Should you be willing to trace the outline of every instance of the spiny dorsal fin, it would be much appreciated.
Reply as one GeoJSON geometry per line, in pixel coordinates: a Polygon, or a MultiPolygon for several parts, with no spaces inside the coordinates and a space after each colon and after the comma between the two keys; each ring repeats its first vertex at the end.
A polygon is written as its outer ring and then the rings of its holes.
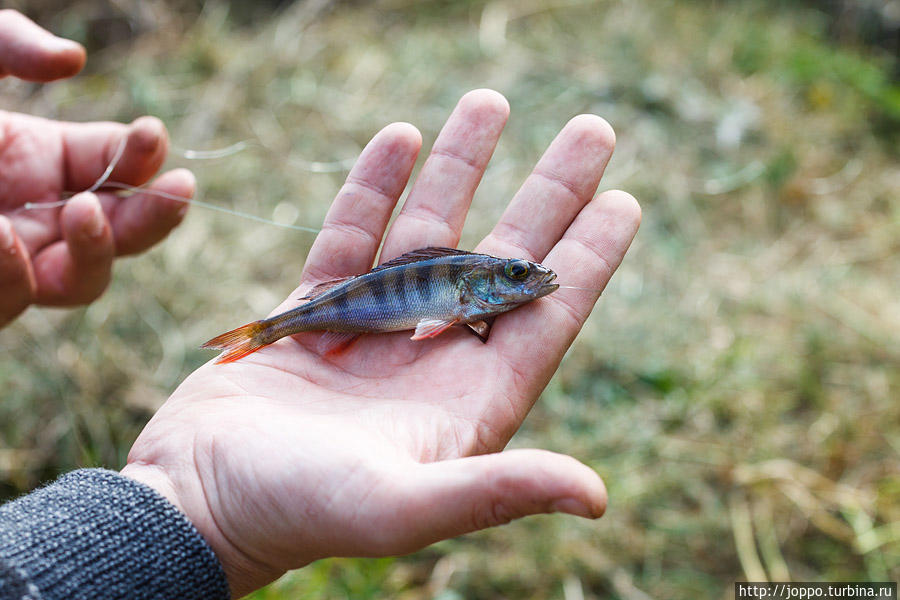
{"type": "Polygon", "coordinates": [[[370,272],[378,271],[389,268],[445,256],[460,255],[473,255],[474,253],[458,249],[442,247],[427,247],[408,252],[382,264],[372,269],[370,272]]]}
{"type": "MultiPolygon", "coordinates": [[[[375,272],[389,268],[445,256],[460,255],[475,255],[475,253],[452,248],[440,247],[428,247],[411,251],[397,257],[370,270],[369,273],[375,272]]],[[[312,300],[323,294],[333,288],[360,275],[355,275],[328,281],[319,284],[310,289],[309,292],[300,300],[312,300]]]]}
{"type": "Polygon", "coordinates": [[[300,298],[302,300],[312,300],[339,285],[354,278],[356,276],[351,276],[347,277],[341,278],[324,282],[317,285],[310,289],[304,297],[300,298]]]}

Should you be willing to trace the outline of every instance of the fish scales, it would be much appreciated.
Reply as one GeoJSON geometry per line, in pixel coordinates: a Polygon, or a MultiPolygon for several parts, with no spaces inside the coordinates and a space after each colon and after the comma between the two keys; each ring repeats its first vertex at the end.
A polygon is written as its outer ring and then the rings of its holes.
{"type": "Polygon", "coordinates": [[[458,303],[453,298],[454,286],[449,285],[448,275],[454,271],[461,271],[465,265],[458,265],[452,270],[449,265],[433,266],[432,277],[428,280],[429,301],[422,302],[412,298],[416,287],[405,285],[407,270],[421,268],[420,264],[396,267],[367,274],[349,283],[349,288],[342,294],[338,289],[328,292],[320,299],[315,299],[299,308],[293,324],[303,323],[311,330],[323,329],[333,331],[366,333],[380,331],[394,331],[412,328],[423,318],[429,316],[451,316],[458,303]]]}
{"type": "Polygon", "coordinates": [[[421,305],[416,288],[416,280],[419,278],[417,272],[420,268],[416,265],[410,265],[410,267],[402,270],[399,278],[398,289],[399,297],[404,309],[408,311],[415,310],[414,306],[421,305]]]}
{"type": "Polygon", "coordinates": [[[418,264],[416,271],[418,276],[415,282],[416,291],[420,302],[427,303],[431,300],[431,289],[430,280],[433,273],[433,266],[430,264],[418,264]]]}
{"type": "Polygon", "coordinates": [[[327,331],[352,337],[358,334],[386,332],[415,329],[414,341],[435,336],[454,324],[472,323],[472,328],[484,342],[490,330],[484,320],[554,291],[559,286],[551,283],[556,274],[541,265],[520,259],[506,259],[445,248],[426,248],[406,254],[358,276],[324,284],[313,290],[308,302],[284,313],[243,326],[212,339],[203,346],[226,350],[217,362],[229,362],[240,358],[285,336],[306,331],[327,331]]]}
{"type": "Polygon", "coordinates": [[[419,305],[426,305],[431,299],[433,284],[431,279],[433,275],[434,269],[433,265],[427,262],[412,264],[409,269],[405,270],[403,276],[403,288],[407,291],[406,298],[409,303],[419,305]]]}

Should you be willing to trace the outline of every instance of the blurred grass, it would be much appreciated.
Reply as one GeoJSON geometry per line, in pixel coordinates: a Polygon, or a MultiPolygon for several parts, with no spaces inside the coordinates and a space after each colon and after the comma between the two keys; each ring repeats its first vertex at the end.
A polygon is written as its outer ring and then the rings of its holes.
{"type": "MultiPolygon", "coordinates": [[[[614,125],[620,141],[602,187],[631,190],[644,206],[644,221],[636,242],[561,369],[511,445],[543,447],[575,455],[603,474],[611,494],[608,514],[596,524],[561,516],[539,517],[446,542],[401,559],[320,561],[254,594],[252,598],[694,598],[727,596],[735,579],[900,580],[900,298],[900,170],[897,151],[900,111],[896,58],[853,43],[835,45],[825,15],[803,4],[764,2],[483,2],[274,3],[249,11],[214,2],[82,2],[46,13],[45,25],[94,45],[86,72],[73,81],[43,86],[5,82],[0,92],[4,105],[52,118],[129,120],[148,112],[164,119],[177,148],[209,149],[250,139],[251,149],[230,158],[196,163],[172,157],[197,173],[201,199],[263,216],[317,227],[345,173],[340,169],[384,123],[406,119],[420,127],[428,144],[462,92],[484,86],[501,90],[512,103],[511,121],[478,194],[462,245],[470,248],[486,231],[564,121],[581,112],[599,113],[614,125]]],[[[145,420],[184,376],[210,356],[196,346],[224,327],[258,317],[293,289],[313,236],[196,209],[167,242],[142,257],[120,262],[108,294],[88,308],[68,311],[34,309],[0,334],[4,354],[0,366],[0,494],[7,497],[80,465],[120,466],[145,420]]]]}

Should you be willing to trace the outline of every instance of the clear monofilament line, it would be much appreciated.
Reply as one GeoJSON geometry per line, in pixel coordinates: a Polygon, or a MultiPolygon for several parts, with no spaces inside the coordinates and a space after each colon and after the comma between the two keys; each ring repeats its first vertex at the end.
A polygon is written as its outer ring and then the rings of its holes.
{"type": "MultiPolygon", "coordinates": [[[[94,192],[101,188],[114,188],[147,195],[161,197],[194,205],[226,214],[282,228],[312,233],[319,233],[320,229],[278,222],[255,215],[202,201],[198,199],[179,196],[165,192],[108,180],[124,153],[126,145],[126,138],[122,137],[112,158],[101,176],[85,191],[94,192]]],[[[171,149],[173,152],[189,160],[207,160],[227,157],[239,153],[251,145],[252,141],[243,140],[224,148],[211,150],[171,149]]],[[[28,202],[11,212],[18,212],[30,210],[43,210],[64,207],[73,193],[67,193],[67,198],[51,202],[28,202]]]]}
{"type": "Polygon", "coordinates": [[[172,148],[171,151],[178,154],[184,158],[190,160],[209,160],[227,157],[240,152],[247,148],[251,142],[246,140],[242,140],[224,148],[212,150],[197,150],[176,148],[172,148]]]}
{"type": "Polygon", "coordinates": [[[93,192],[100,188],[107,180],[123,155],[127,141],[127,137],[122,137],[120,140],[115,153],[112,159],[101,176],[85,191],[93,192]]]}
{"type": "MultiPolygon", "coordinates": [[[[106,186],[138,193],[143,193],[182,202],[227,214],[254,221],[288,229],[313,233],[317,233],[321,231],[320,229],[278,222],[255,215],[194,199],[176,195],[161,191],[148,189],[117,182],[106,182],[106,186]]],[[[43,204],[38,204],[38,206],[43,206],[43,204]]]]}
{"type": "Polygon", "coordinates": [[[561,289],[575,289],[589,291],[600,292],[604,291],[602,289],[585,287],[565,285],[559,285],[558,287],[561,289]]]}
{"type": "MultiPolygon", "coordinates": [[[[143,193],[148,195],[162,197],[173,200],[178,201],[238,217],[262,223],[292,230],[313,233],[319,233],[320,229],[278,222],[248,213],[205,202],[199,199],[180,196],[161,191],[139,187],[117,182],[105,182],[104,187],[120,189],[136,193],[143,193]]],[[[62,207],[67,204],[68,199],[51,202],[28,202],[14,211],[49,209],[62,207]]]]}

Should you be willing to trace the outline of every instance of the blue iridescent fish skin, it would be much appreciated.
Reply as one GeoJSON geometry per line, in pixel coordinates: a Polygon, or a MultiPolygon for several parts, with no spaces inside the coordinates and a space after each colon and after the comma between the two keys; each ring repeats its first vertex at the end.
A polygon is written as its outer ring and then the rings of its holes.
{"type": "Polygon", "coordinates": [[[466,324],[486,342],[490,327],[485,320],[555,291],[559,286],[552,282],[556,276],[551,270],[537,263],[521,259],[507,259],[446,248],[425,248],[408,253],[355,277],[322,284],[311,290],[306,303],[274,317],[251,323],[210,340],[203,346],[225,350],[216,362],[231,362],[289,335],[309,331],[325,331],[351,335],[416,329],[412,340],[434,337],[454,324],[466,324]]]}

